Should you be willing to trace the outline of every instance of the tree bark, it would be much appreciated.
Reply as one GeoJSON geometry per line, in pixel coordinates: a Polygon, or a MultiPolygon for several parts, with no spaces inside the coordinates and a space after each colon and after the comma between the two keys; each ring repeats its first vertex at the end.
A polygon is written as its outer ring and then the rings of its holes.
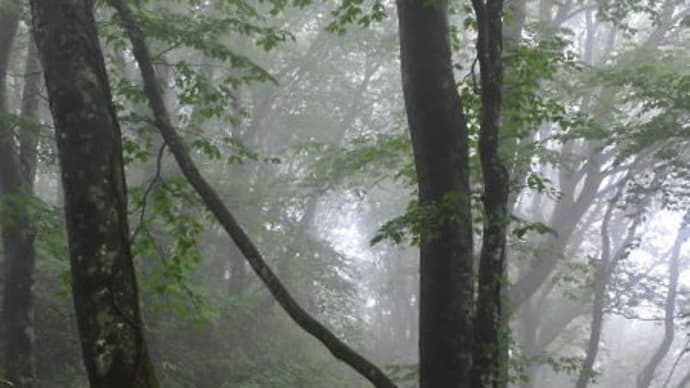
{"type": "Polygon", "coordinates": [[[26,182],[33,189],[38,159],[37,156],[37,149],[39,138],[39,107],[41,99],[42,75],[42,70],[39,57],[38,52],[33,39],[30,39],[25,66],[24,83],[21,106],[21,116],[29,120],[21,129],[19,136],[19,161],[22,173],[26,182]]]}
{"type": "Polygon", "coordinates": [[[154,122],[173,154],[181,170],[209,209],[214,215],[238,247],[254,270],[281,306],[296,323],[326,346],[335,357],[345,362],[378,388],[392,388],[396,385],[377,367],[340,340],[329,330],[310,315],[298,304],[269,266],[263,256],[212,187],[205,180],[189,155],[182,140],[177,133],[170,119],[156,76],[150,53],[143,34],[139,27],[131,10],[122,0],[108,0],[109,4],[115,9],[132,44],[134,55],[139,65],[144,85],[144,90],[154,115],[154,122]]]}
{"type": "Polygon", "coordinates": [[[129,241],[126,189],[122,156],[120,127],[115,114],[103,57],[100,48],[91,0],[31,0],[33,30],[43,66],[50,105],[54,120],[65,203],[65,213],[69,247],[73,296],[85,365],[91,388],[143,388],[158,387],[143,335],[143,327],[139,307],[137,286],[129,241]]]}
{"type": "Polygon", "coordinates": [[[507,209],[509,177],[499,149],[501,135],[503,104],[502,28],[503,0],[472,0],[478,23],[477,52],[480,69],[481,100],[482,104],[479,140],[479,153],[484,188],[482,199],[484,207],[482,246],[480,255],[478,291],[472,381],[475,388],[489,387],[496,388],[507,382],[507,361],[509,341],[509,329],[505,311],[506,297],[503,286],[507,284],[506,273],[506,236],[509,220],[509,215],[507,209]]]}
{"type": "MultiPolygon", "coordinates": [[[[7,97],[8,93],[6,79],[10,56],[17,31],[22,4],[18,1],[12,1],[0,8],[0,114],[8,114],[4,117],[0,117],[0,214],[3,220],[2,231],[2,239],[5,256],[5,280],[2,304],[2,351],[6,355],[3,359],[4,376],[18,388],[31,388],[35,385],[34,334],[34,321],[32,288],[35,263],[34,237],[29,220],[28,211],[28,196],[32,195],[35,163],[35,143],[27,132],[33,130],[20,125],[20,150],[16,145],[15,138],[16,120],[10,120],[7,97]],[[22,163],[25,155],[27,163],[22,163]]],[[[25,68],[26,74],[21,111],[22,116],[27,119],[35,118],[37,112],[38,98],[34,91],[40,87],[39,78],[32,73],[37,72],[35,49],[30,45],[25,68]]]]}
{"type": "Polygon", "coordinates": [[[422,238],[420,249],[419,378],[421,388],[456,387],[472,387],[469,380],[472,361],[473,273],[472,221],[470,207],[468,148],[468,131],[452,68],[447,9],[447,1],[397,0],[398,8],[402,79],[408,123],[414,152],[420,203],[423,209],[451,203],[454,214],[443,214],[444,220],[432,220],[434,225],[424,225],[431,237],[422,238]]]}
{"type": "Polygon", "coordinates": [[[0,199],[4,208],[2,212],[4,221],[2,237],[5,250],[5,277],[6,281],[3,296],[3,339],[5,354],[12,356],[5,358],[5,376],[19,388],[32,388],[36,379],[34,353],[34,317],[32,288],[36,255],[33,242],[34,236],[29,216],[29,199],[33,194],[36,160],[36,126],[21,124],[26,120],[37,120],[40,84],[40,67],[35,46],[30,43],[25,66],[25,77],[19,128],[19,147],[16,146],[14,126],[0,124],[0,199]]]}

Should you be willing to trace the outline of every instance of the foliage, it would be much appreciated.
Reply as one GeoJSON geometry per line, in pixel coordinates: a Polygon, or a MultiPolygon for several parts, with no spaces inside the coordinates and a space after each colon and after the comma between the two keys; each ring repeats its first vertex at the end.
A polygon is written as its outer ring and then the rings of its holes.
{"type": "Polygon", "coordinates": [[[596,3],[598,3],[599,17],[603,20],[611,22],[631,33],[637,32],[634,28],[626,24],[632,15],[645,15],[652,19],[655,23],[659,22],[661,8],[665,2],[661,0],[607,0],[601,0],[596,3]]]}
{"type": "Polygon", "coordinates": [[[334,19],[326,28],[328,31],[343,35],[347,30],[348,25],[355,24],[361,27],[368,27],[371,23],[380,21],[386,16],[385,9],[383,2],[379,0],[374,0],[366,1],[368,9],[364,8],[365,0],[343,0],[331,13],[334,19]]]}
{"type": "Polygon", "coordinates": [[[419,373],[419,364],[398,364],[396,365],[389,365],[386,369],[388,373],[400,387],[406,388],[407,387],[412,387],[416,386],[417,381],[419,373]]]}
{"type": "MultiPolygon", "coordinates": [[[[137,0],[137,18],[155,49],[157,66],[171,111],[193,154],[270,258],[275,268],[304,305],[348,341],[377,356],[401,385],[414,385],[417,369],[414,333],[418,277],[415,246],[423,239],[435,238],[439,228],[455,223],[459,198],[450,197],[424,207],[414,200],[416,180],[410,142],[403,123],[394,21],[390,16],[390,2],[355,0],[316,2],[309,0],[185,0],[165,1],[137,0]],[[362,94],[356,94],[363,75],[375,68],[362,94]]],[[[644,28],[659,25],[663,3],[650,0],[597,1],[597,19],[610,21],[626,31],[593,68],[579,60],[588,2],[551,2],[553,10],[572,3],[571,20],[546,32],[529,3],[527,23],[517,47],[505,46],[506,96],[503,156],[513,164],[516,208],[511,220],[511,275],[523,275],[539,263],[558,259],[556,268],[529,305],[541,316],[535,328],[541,334],[554,313],[541,305],[590,304],[595,259],[600,251],[598,206],[610,196],[605,186],[635,166],[623,205],[648,196],[651,184],[657,209],[684,210],[690,193],[688,181],[688,50],[681,41],[683,19],[664,38],[662,47],[640,46],[644,28]],[[550,219],[552,209],[577,194],[563,191],[562,176],[584,176],[581,166],[598,157],[603,183],[572,237],[558,230],[561,219],[550,219]],[[561,252],[550,250],[555,239],[571,239],[561,252]],[[533,215],[523,199],[537,200],[533,215]]],[[[250,275],[243,297],[228,297],[228,258],[237,254],[231,242],[224,240],[164,154],[161,166],[154,166],[160,142],[153,129],[125,37],[108,9],[99,7],[97,14],[116,106],[123,129],[123,149],[129,181],[130,219],[148,333],[165,387],[345,387],[354,385],[352,376],[319,347],[294,328],[250,275]]],[[[12,113],[0,113],[0,123],[40,133],[39,195],[10,198],[8,209],[29,208],[39,254],[36,285],[37,345],[42,382],[55,387],[86,386],[69,296],[69,273],[57,184],[54,144],[42,139],[49,120],[28,121],[12,113]]],[[[476,20],[462,4],[454,4],[452,41],[458,84],[470,129],[475,237],[481,233],[481,199],[476,184],[480,175],[476,148],[480,107],[474,51],[476,20]]],[[[645,309],[659,319],[664,287],[663,266],[623,260],[611,279],[606,313],[640,320],[645,309]]],[[[529,366],[546,365],[546,386],[560,385],[559,374],[578,373],[583,318],[560,330],[559,352],[512,356],[514,382],[526,381],[529,366]]],[[[631,371],[611,362],[616,354],[601,356],[602,378],[616,369],[631,371]]],[[[8,78],[11,89],[22,85],[19,54],[8,78]]],[[[608,24],[598,24],[595,41],[608,32],[608,24]]],[[[17,88],[10,96],[15,107],[20,95],[17,88]]],[[[22,25],[20,40],[26,42],[27,30],[22,25]]],[[[640,242],[637,251],[650,249],[640,242]]],[[[618,220],[623,229],[630,220],[618,220]]]]}
{"type": "Polygon", "coordinates": [[[380,228],[370,242],[372,246],[386,239],[390,239],[398,245],[407,239],[411,245],[417,245],[424,240],[432,240],[439,237],[439,233],[443,230],[448,230],[451,226],[461,224],[463,220],[458,218],[459,209],[468,198],[461,198],[458,193],[452,193],[445,196],[442,200],[422,205],[418,201],[414,200],[409,203],[405,214],[385,223],[380,228]]]}
{"type": "Polygon", "coordinates": [[[200,235],[205,228],[196,215],[189,210],[199,207],[196,197],[186,181],[179,179],[166,179],[152,189],[148,202],[144,203],[143,192],[137,188],[130,190],[136,216],[141,212],[147,212],[136,227],[132,246],[133,252],[139,262],[143,277],[141,282],[143,289],[161,297],[160,305],[148,306],[153,311],[171,311],[180,318],[205,321],[213,318],[215,314],[205,301],[203,290],[193,285],[192,277],[202,264],[202,255],[197,244],[200,235]]]}

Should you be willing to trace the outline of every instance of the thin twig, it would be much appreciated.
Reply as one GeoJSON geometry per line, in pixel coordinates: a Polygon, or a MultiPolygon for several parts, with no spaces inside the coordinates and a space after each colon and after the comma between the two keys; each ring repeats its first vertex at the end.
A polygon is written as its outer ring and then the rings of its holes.
{"type": "Polygon", "coordinates": [[[141,209],[139,217],[139,222],[136,228],[132,234],[129,241],[130,245],[133,244],[138,234],[142,228],[144,223],[145,214],[147,205],[147,200],[154,187],[161,179],[161,174],[162,160],[167,143],[166,145],[165,141],[161,146],[158,153],[156,163],[156,171],[154,177],[150,181],[143,195],[142,200],[141,209]]]}

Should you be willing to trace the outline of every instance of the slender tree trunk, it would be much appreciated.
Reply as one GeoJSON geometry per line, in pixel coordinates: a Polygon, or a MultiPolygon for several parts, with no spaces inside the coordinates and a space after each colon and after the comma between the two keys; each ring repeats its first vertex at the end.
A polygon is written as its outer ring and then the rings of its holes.
{"type": "Polygon", "coordinates": [[[479,283],[475,326],[474,361],[472,378],[473,388],[489,387],[496,388],[507,382],[507,361],[509,341],[509,330],[505,306],[507,301],[505,293],[506,277],[506,237],[509,220],[509,215],[507,209],[509,176],[499,149],[501,135],[503,106],[502,23],[503,0],[473,0],[478,25],[477,52],[480,68],[481,99],[482,103],[479,144],[479,152],[484,188],[482,197],[484,208],[484,221],[479,269],[479,283]]]}
{"type": "Polygon", "coordinates": [[[551,216],[549,225],[556,231],[557,236],[547,240],[543,249],[545,253],[537,258],[538,262],[530,269],[527,274],[520,278],[510,290],[510,298],[513,309],[517,309],[523,303],[534,295],[557,268],[564,251],[572,239],[573,234],[579,222],[596,199],[599,186],[605,175],[599,171],[599,162],[596,155],[590,154],[590,159],[580,171],[569,175],[564,173],[561,182],[561,190],[564,194],[557,204],[551,216]],[[580,194],[575,197],[575,185],[579,182],[582,175],[586,176],[580,194]]]}
{"type": "MultiPolygon", "coordinates": [[[[13,124],[20,120],[10,120],[10,116],[0,117],[0,214],[3,220],[2,237],[5,256],[5,280],[2,305],[2,351],[6,355],[3,359],[4,376],[18,388],[31,388],[35,385],[34,340],[34,321],[32,288],[35,262],[34,238],[28,218],[28,198],[32,193],[35,165],[35,142],[28,132],[33,129],[13,124]],[[20,131],[19,136],[21,148],[16,147],[15,134],[17,127],[20,131]]],[[[18,1],[10,1],[0,8],[0,114],[9,114],[6,79],[11,50],[17,30],[22,3],[18,1]]],[[[37,111],[38,101],[34,91],[40,87],[39,79],[31,73],[37,72],[35,49],[31,46],[27,58],[25,70],[26,74],[21,112],[25,119],[35,118],[37,111]]]]}
{"type": "Polygon", "coordinates": [[[626,184],[632,177],[632,170],[617,184],[618,190],[611,199],[600,228],[602,247],[601,258],[595,275],[594,294],[594,299],[592,307],[592,316],[589,339],[584,362],[577,379],[575,388],[586,388],[594,373],[593,367],[598,354],[601,335],[603,328],[606,303],[606,291],[612,275],[618,263],[625,255],[628,248],[633,242],[644,215],[644,206],[640,206],[629,227],[623,240],[614,252],[611,252],[611,239],[610,227],[614,211],[624,193],[626,184]]]}
{"type": "Polygon", "coordinates": [[[656,350],[648,362],[637,377],[637,388],[648,388],[653,379],[655,372],[670,349],[674,338],[675,330],[675,317],[677,290],[680,271],[680,252],[683,245],[690,235],[690,212],[688,212],[682,222],[672,249],[670,260],[668,273],[669,281],[665,305],[664,330],[664,337],[656,350]]]}
{"type": "Polygon", "coordinates": [[[6,112],[7,106],[7,96],[8,94],[6,81],[10,58],[19,23],[19,19],[22,7],[21,1],[15,0],[0,2],[0,104],[0,108],[3,108],[3,112],[6,112]]]}
{"type": "Polygon", "coordinates": [[[31,0],[33,29],[44,70],[50,105],[54,120],[63,187],[72,279],[72,288],[84,361],[91,388],[143,388],[158,387],[143,335],[143,326],[139,310],[137,285],[129,242],[126,189],[122,156],[120,128],[115,113],[93,13],[93,3],[89,0],[31,0]]]}
{"type": "Polygon", "coordinates": [[[403,89],[408,122],[413,146],[421,207],[428,208],[441,205],[452,206],[456,213],[443,215],[451,220],[432,220],[435,225],[424,226],[433,237],[424,236],[421,243],[419,335],[420,388],[459,387],[472,387],[469,380],[472,361],[473,271],[472,224],[471,220],[468,157],[468,132],[452,69],[446,1],[397,0],[398,9],[403,89]]]}
{"type": "Polygon", "coordinates": [[[522,350],[528,361],[525,373],[528,379],[520,383],[520,388],[531,388],[535,386],[535,380],[539,365],[537,362],[533,362],[532,358],[539,355],[541,349],[537,349],[537,339],[538,333],[537,328],[539,325],[539,315],[537,315],[538,307],[531,301],[527,301],[523,306],[520,312],[519,316],[522,332],[522,350]]]}
{"type": "MultiPolygon", "coordinates": [[[[4,174],[4,169],[11,169],[11,164],[8,168],[8,162],[13,164],[15,157],[12,152],[8,152],[6,148],[11,147],[10,150],[13,150],[13,130],[9,118],[9,107],[7,83],[7,74],[10,62],[12,49],[17,32],[19,22],[20,2],[15,0],[0,3],[0,147],[4,148],[0,154],[0,158],[10,160],[0,160],[0,173],[4,174]]],[[[6,362],[7,356],[6,345],[8,332],[5,328],[10,326],[3,321],[0,327],[0,373],[8,373],[6,362]]],[[[0,181],[0,195],[4,196],[6,182],[0,181]]],[[[4,199],[0,197],[0,211],[2,210],[4,199]]],[[[7,282],[10,279],[5,275],[3,279],[7,282]]],[[[1,219],[7,218],[2,214],[0,214],[1,219]]],[[[5,268],[3,276],[7,273],[7,268],[5,268]]],[[[5,304],[6,295],[2,297],[5,304]]],[[[7,284],[3,284],[3,288],[7,288],[7,284]]],[[[0,228],[4,228],[1,224],[0,228]]]]}
{"type": "MultiPolygon", "coordinates": [[[[503,140],[504,146],[511,152],[506,163],[511,181],[515,186],[519,187],[523,185],[530,168],[529,164],[525,162],[525,145],[532,144],[539,129],[532,130],[524,127],[523,121],[518,114],[511,115],[511,112],[520,112],[522,93],[520,76],[506,64],[505,74],[503,82],[503,102],[504,108],[503,131],[514,135],[503,140]]],[[[503,40],[505,57],[509,56],[518,51],[522,42],[522,34],[526,20],[527,12],[527,0],[515,0],[506,4],[503,33],[503,40]]],[[[522,190],[512,190],[509,194],[507,205],[508,212],[512,213],[522,190]]],[[[508,260],[510,260],[510,253],[508,252],[508,260]]]]}
{"type": "Polygon", "coordinates": [[[25,67],[24,84],[21,107],[21,116],[29,121],[23,124],[19,136],[19,161],[22,173],[29,186],[33,189],[38,159],[37,158],[37,149],[39,138],[40,127],[39,118],[39,109],[41,98],[42,76],[42,70],[37,49],[32,38],[30,38],[25,67]]]}
{"type": "Polygon", "coordinates": [[[380,369],[339,339],[327,328],[306,312],[295,300],[269,266],[261,253],[214,190],[204,178],[189,155],[181,138],[177,133],[170,119],[156,75],[151,55],[142,32],[137,23],[134,15],[124,0],[108,0],[109,4],[115,9],[132,44],[134,56],[138,62],[144,84],[144,90],[154,116],[154,122],[173,154],[181,170],[192,186],[235,243],[259,277],[286,312],[299,326],[319,340],[336,357],[349,365],[378,388],[392,388],[397,387],[380,369]]]}
{"type": "MultiPolygon", "coordinates": [[[[545,254],[540,257],[538,263],[524,276],[515,282],[511,290],[511,302],[516,309],[526,300],[534,295],[558,266],[565,250],[572,239],[572,235],[581,219],[587,212],[597,197],[597,191],[604,175],[600,170],[601,159],[600,152],[594,147],[592,142],[585,142],[580,153],[588,156],[588,162],[579,170],[574,172],[567,168],[560,169],[559,178],[560,191],[565,195],[558,202],[551,216],[550,226],[557,232],[557,237],[546,243],[545,254]],[[579,195],[575,196],[575,189],[582,177],[586,177],[579,195]]],[[[560,2],[554,16],[553,10],[555,3],[551,0],[541,0],[539,7],[540,18],[549,25],[539,34],[540,40],[549,41],[554,37],[572,5],[572,1],[560,2]]],[[[596,103],[587,107],[596,117],[597,122],[604,123],[606,118],[597,108],[601,105],[597,103],[609,100],[612,92],[609,87],[600,92],[596,103]]],[[[575,143],[567,142],[563,147],[561,154],[566,155],[575,150],[575,143]]],[[[592,95],[584,100],[593,99],[592,95]]]]}
{"type": "MultiPolygon", "coordinates": [[[[6,270],[5,275],[6,281],[3,296],[4,353],[12,356],[5,358],[5,376],[19,388],[32,388],[35,382],[34,347],[34,317],[32,289],[36,255],[33,243],[34,235],[29,217],[28,199],[33,193],[33,183],[35,174],[37,133],[36,126],[20,124],[18,137],[20,142],[19,148],[15,146],[14,126],[0,124],[0,193],[3,218],[3,245],[5,249],[6,270]]],[[[40,96],[40,67],[35,46],[30,43],[25,66],[25,78],[21,109],[22,123],[26,121],[36,121],[40,96]]]]}
{"type": "Polygon", "coordinates": [[[678,366],[682,360],[685,355],[687,354],[687,350],[690,345],[690,339],[687,339],[680,349],[667,375],[663,383],[660,388],[667,388],[678,366]]]}
{"type": "Polygon", "coordinates": [[[584,362],[577,379],[575,388],[585,388],[593,377],[594,373],[593,367],[598,353],[600,339],[604,321],[605,293],[606,289],[606,285],[602,276],[597,276],[598,280],[596,282],[594,300],[592,308],[592,315],[590,329],[590,337],[588,343],[584,362]]]}

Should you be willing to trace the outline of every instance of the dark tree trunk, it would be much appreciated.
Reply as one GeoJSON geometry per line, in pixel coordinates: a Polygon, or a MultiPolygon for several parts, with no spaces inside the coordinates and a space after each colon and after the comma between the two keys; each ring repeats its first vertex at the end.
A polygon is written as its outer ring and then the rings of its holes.
{"type": "Polygon", "coordinates": [[[421,207],[452,206],[455,214],[444,214],[442,220],[432,220],[434,225],[424,226],[432,236],[423,237],[421,244],[419,346],[421,388],[455,387],[470,387],[469,376],[472,362],[473,260],[468,158],[468,132],[452,69],[446,1],[397,0],[401,51],[402,80],[408,122],[413,146],[421,207]]]}
{"type": "Polygon", "coordinates": [[[44,70],[50,105],[54,119],[65,202],[65,210],[70,256],[73,295],[84,360],[91,388],[152,387],[158,386],[143,336],[143,327],[138,304],[138,292],[129,241],[126,189],[122,157],[120,128],[115,114],[93,13],[93,3],[89,0],[31,0],[33,29],[44,70]]]}
{"type": "MultiPolygon", "coordinates": [[[[14,126],[0,124],[0,194],[3,204],[7,206],[3,212],[3,245],[5,249],[5,277],[6,281],[3,296],[3,308],[4,348],[5,354],[12,355],[5,360],[5,376],[19,388],[31,388],[35,383],[34,346],[34,318],[32,289],[36,255],[33,243],[34,237],[29,218],[28,200],[33,193],[33,186],[36,162],[36,145],[37,135],[35,126],[19,125],[19,148],[15,146],[14,126]]],[[[28,50],[25,68],[25,78],[21,110],[22,122],[37,119],[40,85],[40,67],[35,47],[32,43],[28,50]]]]}
{"type": "Polygon", "coordinates": [[[503,98],[502,36],[502,22],[503,0],[473,0],[478,25],[477,52],[481,75],[480,81],[482,105],[479,144],[479,152],[484,188],[482,197],[484,208],[484,221],[479,269],[479,281],[475,330],[475,347],[472,383],[475,388],[488,387],[497,388],[507,382],[507,348],[509,344],[509,329],[504,306],[506,297],[504,287],[506,283],[506,236],[509,220],[509,215],[507,209],[509,178],[499,147],[501,138],[503,98]]]}
{"type": "MultiPolygon", "coordinates": [[[[20,126],[19,138],[22,148],[16,147],[15,134],[17,120],[12,120],[9,115],[0,118],[0,215],[2,219],[2,238],[5,260],[5,280],[2,305],[2,344],[4,376],[18,388],[32,388],[35,383],[34,342],[34,321],[32,288],[35,263],[34,237],[30,225],[28,215],[28,198],[32,193],[35,164],[35,137],[28,132],[33,129],[20,126]]],[[[6,78],[11,50],[16,33],[22,4],[18,1],[11,1],[0,8],[0,114],[9,114],[10,110],[8,106],[6,78]]],[[[25,70],[26,74],[21,112],[28,120],[36,117],[39,96],[35,92],[41,85],[35,73],[40,70],[37,65],[35,49],[31,46],[27,58],[25,70]]]]}

